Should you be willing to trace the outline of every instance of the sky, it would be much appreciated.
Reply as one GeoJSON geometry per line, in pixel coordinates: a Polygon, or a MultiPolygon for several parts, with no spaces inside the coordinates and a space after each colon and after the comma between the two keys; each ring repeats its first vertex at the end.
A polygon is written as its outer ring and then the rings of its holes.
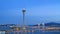
{"type": "Polygon", "coordinates": [[[25,8],[26,9],[25,18],[25,24],[27,25],[31,25],[35,24],[42,23],[55,22],[60,23],[60,0],[0,0],[0,24],[20,24],[21,26],[22,22],[22,9],[25,8]]]}

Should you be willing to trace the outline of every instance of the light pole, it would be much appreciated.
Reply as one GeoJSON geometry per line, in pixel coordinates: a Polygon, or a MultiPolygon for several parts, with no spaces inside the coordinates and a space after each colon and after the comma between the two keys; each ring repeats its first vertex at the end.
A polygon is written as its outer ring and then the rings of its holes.
{"type": "Polygon", "coordinates": [[[46,24],[42,23],[43,27],[43,31],[45,31],[45,25],[46,24]]]}

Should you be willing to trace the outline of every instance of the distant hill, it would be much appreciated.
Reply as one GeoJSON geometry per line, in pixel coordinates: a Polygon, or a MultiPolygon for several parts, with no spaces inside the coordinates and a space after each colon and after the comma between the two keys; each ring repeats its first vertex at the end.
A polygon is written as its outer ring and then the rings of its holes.
{"type": "Polygon", "coordinates": [[[60,23],[52,22],[48,22],[50,23],[46,23],[45,26],[55,26],[56,28],[56,26],[60,27],[60,23]]]}
{"type": "MultiPolygon", "coordinates": [[[[48,22],[50,23],[45,23],[45,26],[49,26],[60,27],[60,23],[52,22],[48,22]]],[[[31,26],[38,26],[38,24],[34,25],[28,25],[31,26]]],[[[42,24],[39,25],[42,26],[42,24]]]]}

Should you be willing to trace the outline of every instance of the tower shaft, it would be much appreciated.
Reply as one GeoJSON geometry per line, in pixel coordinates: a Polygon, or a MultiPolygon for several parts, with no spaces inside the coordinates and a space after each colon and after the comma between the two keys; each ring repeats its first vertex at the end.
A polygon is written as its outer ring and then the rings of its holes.
{"type": "Polygon", "coordinates": [[[23,25],[25,25],[25,12],[23,12],[23,25]]]}

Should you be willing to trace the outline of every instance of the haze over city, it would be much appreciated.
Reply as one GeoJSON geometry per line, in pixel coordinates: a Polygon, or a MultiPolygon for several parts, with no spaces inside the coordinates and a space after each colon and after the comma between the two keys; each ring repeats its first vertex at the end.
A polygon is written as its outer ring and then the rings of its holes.
{"type": "Polygon", "coordinates": [[[0,24],[22,24],[22,9],[25,8],[26,9],[25,20],[25,24],[27,25],[32,24],[36,24],[44,22],[45,23],[51,22],[55,22],[60,23],[60,0],[0,0],[0,24]]]}

